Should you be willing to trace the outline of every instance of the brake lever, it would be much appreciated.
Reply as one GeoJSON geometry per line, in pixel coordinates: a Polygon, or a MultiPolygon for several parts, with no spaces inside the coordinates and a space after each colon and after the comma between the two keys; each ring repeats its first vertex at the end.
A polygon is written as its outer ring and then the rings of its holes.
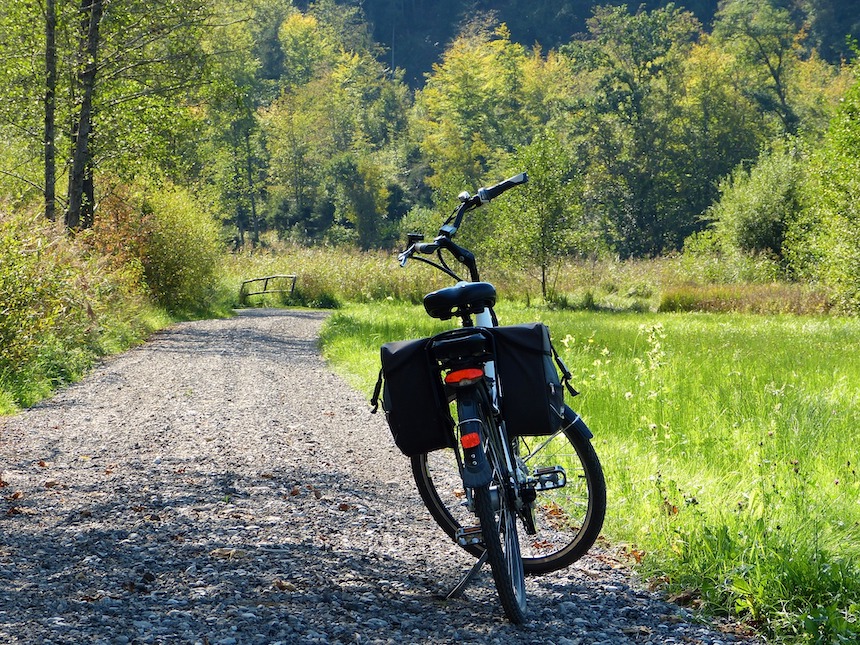
{"type": "Polygon", "coordinates": [[[401,268],[405,267],[409,258],[414,254],[415,245],[413,244],[404,251],[398,254],[398,260],[401,268]]]}

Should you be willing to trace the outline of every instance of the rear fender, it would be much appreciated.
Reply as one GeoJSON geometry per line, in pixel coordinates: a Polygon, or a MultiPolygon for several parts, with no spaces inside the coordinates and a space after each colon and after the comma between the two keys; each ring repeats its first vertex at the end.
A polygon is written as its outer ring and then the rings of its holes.
{"type": "Polygon", "coordinates": [[[492,472],[486,457],[484,446],[484,436],[485,430],[481,421],[480,408],[476,396],[470,396],[469,393],[463,393],[466,395],[458,397],[457,405],[459,420],[458,426],[460,437],[468,434],[478,432],[482,441],[472,448],[463,447],[463,483],[466,488],[475,488],[489,484],[492,480],[492,472]]]}

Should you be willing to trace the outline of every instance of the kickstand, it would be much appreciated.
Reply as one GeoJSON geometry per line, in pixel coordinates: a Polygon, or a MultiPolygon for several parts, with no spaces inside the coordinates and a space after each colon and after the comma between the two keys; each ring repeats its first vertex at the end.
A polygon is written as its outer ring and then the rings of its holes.
{"type": "Polygon", "coordinates": [[[446,596],[446,600],[448,600],[460,597],[469,583],[479,571],[488,558],[487,550],[486,552],[485,550],[479,558],[462,579],[446,596]]]}

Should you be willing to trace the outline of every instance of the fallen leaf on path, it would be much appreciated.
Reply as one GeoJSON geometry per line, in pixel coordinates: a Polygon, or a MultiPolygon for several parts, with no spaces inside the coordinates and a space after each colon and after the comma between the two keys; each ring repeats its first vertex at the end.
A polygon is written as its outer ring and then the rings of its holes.
{"type": "Polygon", "coordinates": [[[209,554],[214,557],[229,559],[245,557],[246,552],[240,549],[234,548],[226,548],[225,547],[213,549],[209,554]]]}

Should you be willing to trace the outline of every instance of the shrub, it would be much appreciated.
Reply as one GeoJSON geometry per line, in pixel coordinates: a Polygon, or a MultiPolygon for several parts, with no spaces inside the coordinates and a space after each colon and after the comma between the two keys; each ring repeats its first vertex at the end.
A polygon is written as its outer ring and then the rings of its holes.
{"type": "Polygon", "coordinates": [[[708,216],[714,220],[714,232],[724,249],[753,254],[770,254],[781,258],[785,232],[799,210],[799,187],[801,166],[796,149],[781,146],[763,153],[750,169],[740,166],[720,185],[721,200],[710,209],[708,216]]]}
{"type": "Polygon", "coordinates": [[[19,404],[27,405],[47,394],[51,386],[76,378],[89,366],[95,355],[97,322],[91,287],[99,278],[90,279],[91,268],[81,255],[79,245],[65,237],[64,231],[35,213],[7,213],[0,211],[0,349],[0,390],[5,390],[6,409],[10,398],[19,404]]]}
{"type": "Polygon", "coordinates": [[[208,310],[218,301],[219,273],[224,250],[218,225],[205,208],[185,189],[168,185],[160,187],[148,186],[120,187],[102,203],[94,229],[88,239],[95,248],[116,267],[124,267],[125,271],[140,273],[151,297],[168,311],[184,314],[208,310]]]}
{"type": "Polygon", "coordinates": [[[185,189],[169,188],[152,192],[143,200],[142,211],[147,217],[147,235],[141,259],[148,285],[157,301],[170,310],[176,312],[185,312],[205,309],[213,301],[217,288],[217,277],[222,248],[218,226],[213,218],[185,189]]]}
{"type": "Polygon", "coordinates": [[[784,277],[785,273],[777,257],[768,253],[751,253],[725,243],[723,237],[712,228],[692,235],[685,240],[683,253],[680,259],[680,265],[683,274],[688,280],[701,281],[708,283],[765,283],[772,282],[784,277]]]}
{"type": "Polygon", "coordinates": [[[804,191],[804,209],[801,217],[788,232],[788,257],[793,268],[802,276],[825,283],[833,289],[840,309],[860,315],[860,237],[857,233],[860,222],[860,114],[860,80],[848,93],[831,123],[822,146],[817,150],[811,161],[804,191]]]}

